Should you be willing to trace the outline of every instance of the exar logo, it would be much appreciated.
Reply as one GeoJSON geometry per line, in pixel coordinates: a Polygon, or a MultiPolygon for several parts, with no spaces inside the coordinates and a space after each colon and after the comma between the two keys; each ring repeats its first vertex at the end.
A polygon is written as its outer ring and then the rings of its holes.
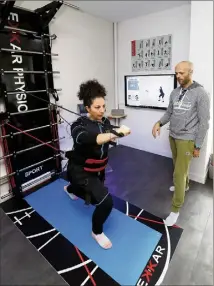
{"type": "Polygon", "coordinates": [[[161,247],[162,246],[158,245],[153,254],[139,280],[138,281],[137,286],[146,286],[150,285],[151,279],[155,271],[157,266],[159,265],[160,261],[163,256],[166,249],[161,247]]]}
{"type": "MultiPolygon", "coordinates": [[[[17,108],[18,112],[24,112],[28,111],[27,95],[26,95],[25,91],[25,87],[26,85],[23,70],[24,72],[23,63],[23,56],[17,53],[16,55],[16,50],[20,51],[21,49],[21,38],[19,33],[12,31],[11,33],[10,44],[10,48],[14,50],[15,51],[11,53],[12,60],[13,70],[18,72],[14,75],[14,81],[15,91],[19,91],[16,95],[17,108]]],[[[19,15],[16,13],[11,12],[8,18],[8,26],[12,27],[13,28],[18,28],[19,24],[19,15]]]]}

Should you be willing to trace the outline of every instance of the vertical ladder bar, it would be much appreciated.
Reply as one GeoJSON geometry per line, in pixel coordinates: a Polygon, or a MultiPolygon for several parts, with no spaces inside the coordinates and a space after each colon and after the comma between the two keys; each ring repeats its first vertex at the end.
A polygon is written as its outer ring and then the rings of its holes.
{"type": "MultiPolygon", "coordinates": [[[[44,71],[46,71],[48,70],[47,55],[46,46],[45,46],[46,44],[44,35],[41,35],[41,39],[43,55],[43,61],[44,71]]],[[[50,127],[52,135],[52,137],[54,134],[54,129],[52,117],[52,108],[49,108],[49,111],[50,127]]],[[[49,102],[50,101],[49,86],[48,74],[46,72],[45,74],[45,80],[46,88],[46,92],[49,98],[49,102]]],[[[59,167],[58,165],[59,163],[58,157],[56,155],[56,171],[58,171],[59,167]]],[[[55,146],[57,149],[57,145],[55,142],[55,146]]],[[[55,154],[58,154],[57,150],[56,152],[55,150],[55,154]]],[[[53,139],[54,140],[55,138],[53,136],[53,139]]]]}
{"type": "MultiPolygon", "coordinates": [[[[3,73],[1,73],[1,80],[2,92],[4,96],[4,102],[7,113],[8,118],[10,118],[9,111],[9,104],[7,94],[7,89],[6,84],[5,77],[3,73]]],[[[14,195],[18,197],[20,196],[20,191],[18,187],[19,179],[16,173],[17,172],[15,172],[13,177],[9,180],[10,186],[10,188],[14,195]],[[14,187],[13,185],[12,181],[13,183],[14,181],[14,187]]],[[[9,160],[9,166],[10,164],[12,169],[12,166],[11,162],[10,158],[11,157],[7,158],[5,164],[7,164],[9,160]]],[[[3,148],[4,144],[4,140],[6,140],[7,144],[9,139],[5,138],[1,140],[2,142],[3,148]]],[[[12,149],[13,153],[15,150],[14,148],[15,144],[13,144],[13,151],[12,149]]],[[[16,159],[14,159],[14,164],[16,167],[16,159]]],[[[11,134],[9,138],[13,140],[11,137],[11,134]]],[[[10,173],[11,171],[13,172],[15,170],[10,170],[10,173]]],[[[4,126],[1,127],[4,128],[4,126]]],[[[4,151],[7,152],[7,150],[4,151]]],[[[5,167],[7,167],[6,165],[5,167]]],[[[10,165],[9,168],[10,169],[10,165]]]]}

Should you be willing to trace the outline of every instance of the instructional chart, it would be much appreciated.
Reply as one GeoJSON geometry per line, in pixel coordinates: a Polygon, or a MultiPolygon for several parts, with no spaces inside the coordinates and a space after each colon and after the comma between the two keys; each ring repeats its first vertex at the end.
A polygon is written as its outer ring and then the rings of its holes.
{"type": "Polygon", "coordinates": [[[132,70],[133,72],[140,71],[144,71],[167,70],[171,70],[172,50],[172,35],[167,35],[161,36],[145,39],[139,40],[135,40],[131,42],[131,58],[132,70]]]}

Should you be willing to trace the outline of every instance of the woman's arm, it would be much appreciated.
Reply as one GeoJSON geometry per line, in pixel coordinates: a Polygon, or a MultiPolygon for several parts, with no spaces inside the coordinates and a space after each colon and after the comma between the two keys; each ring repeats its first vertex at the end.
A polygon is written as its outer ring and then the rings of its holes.
{"type": "Polygon", "coordinates": [[[119,137],[111,133],[100,133],[102,134],[98,134],[96,140],[97,144],[100,145],[104,144],[113,140],[119,137]]]}
{"type": "MultiPolygon", "coordinates": [[[[120,137],[112,133],[106,133],[102,134],[104,133],[97,135],[97,140],[96,140],[98,145],[101,145],[108,142],[113,140],[117,138],[118,138],[120,137]]],[[[116,133],[121,133],[125,136],[129,135],[131,132],[129,128],[124,125],[114,131],[118,132],[116,133]]]]}
{"type": "Polygon", "coordinates": [[[96,143],[99,145],[101,145],[111,141],[117,138],[117,136],[111,133],[100,133],[98,134],[94,133],[90,133],[86,130],[83,128],[78,128],[73,136],[72,136],[76,143],[83,144],[91,144],[96,143]]]}
{"type": "MultiPolygon", "coordinates": [[[[110,132],[108,133],[103,133],[89,132],[80,122],[76,121],[76,122],[72,124],[71,129],[71,134],[75,143],[80,144],[92,144],[96,143],[99,145],[101,145],[111,141],[117,138],[118,138],[118,136],[110,132]]],[[[122,126],[118,129],[114,131],[117,131],[119,133],[123,133],[124,135],[125,136],[129,134],[130,133],[130,129],[129,128],[125,126],[122,126]]]]}

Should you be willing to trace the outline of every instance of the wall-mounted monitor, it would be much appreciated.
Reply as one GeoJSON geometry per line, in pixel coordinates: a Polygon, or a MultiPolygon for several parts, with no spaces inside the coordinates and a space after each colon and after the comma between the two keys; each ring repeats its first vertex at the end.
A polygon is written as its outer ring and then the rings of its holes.
{"type": "Polygon", "coordinates": [[[153,75],[129,75],[125,76],[125,106],[130,107],[148,108],[157,109],[163,109],[163,110],[167,109],[169,102],[170,95],[173,89],[177,88],[177,80],[175,74],[157,74],[153,75]]]}

